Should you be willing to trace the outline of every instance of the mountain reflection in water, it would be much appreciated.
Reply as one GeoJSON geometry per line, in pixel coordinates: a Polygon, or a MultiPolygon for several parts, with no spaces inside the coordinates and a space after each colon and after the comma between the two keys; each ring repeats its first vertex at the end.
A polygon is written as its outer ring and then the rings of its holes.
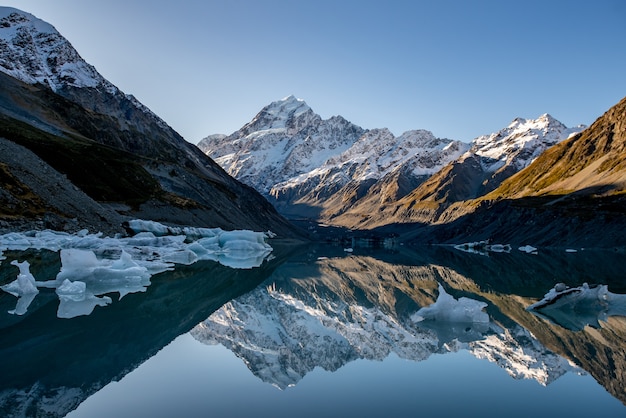
{"type": "MultiPolygon", "coordinates": [[[[623,254],[581,252],[577,253],[497,254],[488,258],[442,248],[424,248],[417,252],[372,252],[356,249],[351,256],[334,247],[304,247],[274,250],[274,258],[255,270],[234,270],[209,262],[181,268],[154,276],[145,294],[132,294],[105,309],[96,308],[90,316],[70,319],[56,319],[56,298],[41,293],[23,318],[2,313],[14,307],[14,299],[0,295],[0,355],[5,363],[0,381],[0,415],[20,417],[19,411],[54,411],[52,415],[64,416],[100,388],[132,371],[179,335],[190,331],[194,338],[206,344],[222,344],[243,360],[248,368],[262,380],[283,389],[296,384],[317,366],[332,372],[357,359],[382,360],[392,354],[413,361],[424,361],[434,354],[466,350],[476,357],[494,362],[515,379],[532,379],[546,386],[568,373],[588,373],[616,398],[626,404],[626,351],[626,318],[608,315],[598,328],[587,327],[575,332],[539,317],[526,310],[559,281],[575,287],[584,282],[606,284],[613,293],[626,293],[620,270],[623,254]],[[463,298],[486,303],[487,321],[464,323],[415,319],[416,312],[437,302],[439,285],[457,301],[463,298]]],[[[57,261],[47,254],[35,254],[31,264],[33,273],[48,268],[57,261]]],[[[0,266],[1,285],[9,280],[9,275],[3,274],[0,266]]]]}

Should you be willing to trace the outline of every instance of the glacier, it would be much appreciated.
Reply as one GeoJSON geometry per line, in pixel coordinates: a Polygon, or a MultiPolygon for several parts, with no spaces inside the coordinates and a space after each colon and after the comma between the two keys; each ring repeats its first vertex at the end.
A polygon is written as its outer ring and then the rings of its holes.
{"type": "Polygon", "coordinates": [[[110,297],[102,295],[118,293],[120,299],[130,293],[145,292],[153,275],[172,269],[177,265],[188,265],[200,261],[213,261],[234,269],[251,269],[260,266],[274,249],[265,241],[274,235],[270,232],[257,232],[246,230],[225,231],[218,228],[170,227],[153,221],[133,220],[127,224],[136,233],[132,236],[105,237],[100,233],[90,234],[86,229],[74,234],[48,230],[5,234],[0,236],[0,253],[8,251],[47,250],[60,253],[61,268],[54,279],[37,281],[31,273],[28,261],[10,261],[20,269],[16,279],[0,288],[18,298],[16,308],[8,313],[24,315],[41,288],[55,289],[60,301],[57,317],[64,318],[90,314],[96,306],[104,306],[112,302],[110,297]]]}

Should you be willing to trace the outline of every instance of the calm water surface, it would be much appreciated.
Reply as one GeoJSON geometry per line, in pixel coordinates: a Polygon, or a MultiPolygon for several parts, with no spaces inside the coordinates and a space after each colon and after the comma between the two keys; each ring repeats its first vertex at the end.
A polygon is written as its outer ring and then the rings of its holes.
{"type": "MultiPolygon", "coordinates": [[[[326,247],[275,248],[272,259],[255,269],[235,270],[212,262],[198,263],[154,276],[145,292],[129,294],[107,306],[97,306],[91,314],[67,319],[57,318],[59,300],[54,291],[41,291],[22,316],[6,313],[15,308],[16,297],[0,293],[0,355],[3,364],[0,379],[0,416],[138,417],[427,416],[532,416],[611,417],[626,416],[626,318],[593,310],[568,312],[568,321],[562,323],[530,313],[525,309],[560,281],[574,287],[584,282],[606,284],[613,293],[626,293],[626,283],[622,269],[626,256],[615,253],[540,251],[537,256],[518,252],[478,255],[445,248],[387,251],[358,249],[348,255],[340,248],[326,247]],[[458,301],[461,297],[485,303],[486,319],[479,322],[420,321],[415,312],[436,302],[442,289],[458,301]]],[[[14,280],[18,270],[8,261],[28,257],[34,277],[54,276],[59,268],[58,254],[49,252],[5,253],[6,260],[0,264],[0,285],[14,280]]]]}

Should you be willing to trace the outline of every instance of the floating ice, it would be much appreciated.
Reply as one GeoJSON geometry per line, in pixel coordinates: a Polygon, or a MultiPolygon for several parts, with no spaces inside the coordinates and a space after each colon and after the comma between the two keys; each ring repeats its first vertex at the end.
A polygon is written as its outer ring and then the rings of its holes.
{"type": "Polygon", "coordinates": [[[18,297],[18,305],[12,313],[23,314],[38,292],[37,286],[56,289],[61,302],[58,315],[65,318],[92,313],[94,306],[103,306],[111,302],[110,297],[97,297],[108,293],[119,292],[121,298],[129,293],[144,292],[149,285],[151,276],[173,268],[178,264],[189,265],[201,260],[215,261],[232,268],[252,268],[260,266],[272,251],[272,247],[265,240],[275,234],[244,230],[234,231],[224,231],[218,228],[169,227],[153,221],[132,220],[125,226],[135,234],[131,237],[103,237],[101,233],[91,234],[85,229],[73,235],[49,230],[0,235],[0,250],[46,249],[60,252],[62,267],[55,280],[35,281],[28,269],[28,264],[14,264],[20,266],[20,273],[17,280],[0,288],[18,297]]]}
{"type": "Polygon", "coordinates": [[[537,252],[537,248],[534,247],[530,245],[526,245],[518,248],[519,251],[524,252],[531,254],[538,254],[537,252]]]}
{"type": "Polygon", "coordinates": [[[489,252],[494,252],[501,253],[503,252],[508,253],[512,250],[510,244],[489,244],[488,240],[472,242],[454,245],[454,248],[465,252],[474,253],[482,255],[488,255],[489,252]]]}
{"type": "Polygon", "coordinates": [[[589,285],[584,282],[582,286],[574,287],[569,287],[562,283],[559,283],[545,295],[543,299],[529,306],[527,310],[551,322],[573,331],[579,331],[588,325],[594,328],[600,328],[600,321],[606,321],[609,316],[626,316],[626,296],[609,292],[607,285],[589,285]]]}
{"type": "Polygon", "coordinates": [[[435,303],[427,307],[422,308],[410,317],[415,321],[421,321],[426,320],[456,323],[489,323],[489,317],[487,313],[482,310],[488,305],[479,301],[464,297],[459,298],[458,300],[449,295],[441,285],[438,286],[439,294],[435,303]]]}
{"type": "Polygon", "coordinates": [[[10,314],[22,315],[26,312],[28,307],[32,302],[39,291],[37,288],[35,278],[30,272],[30,264],[26,261],[20,263],[16,260],[12,260],[11,264],[17,266],[19,270],[16,280],[6,285],[0,287],[4,291],[18,297],[18,301],[14,310],[9,311],[10,314]]]}
{"type": "Polygon", "coordinates": [[[119,292],[121,298],[129,293],[145,292],[150,283],[151,276],[146,267],[140,266],[132,260],[129,254],[123,251],[119,260],[99,260],[93,251],[77,249],[62,249],[61,254],[61,270],[57,276],[56,283],[63,282],[68,279],[74,281],[83,281],[92,295],[100,295],[115,292],[119,292]]]}

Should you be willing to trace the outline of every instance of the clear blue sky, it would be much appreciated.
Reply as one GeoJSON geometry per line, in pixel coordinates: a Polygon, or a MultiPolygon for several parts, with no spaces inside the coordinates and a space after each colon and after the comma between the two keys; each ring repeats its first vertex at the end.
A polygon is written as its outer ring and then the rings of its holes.
{"type": "Polygon", "coordinates": [[[429,129],[437,136],[468,141],[479,135],[491,133],[508,125],[515,117],[534,118],[547,112],[567,125],[589,124],[626,95],[626,0],[565,1],[451,0],[418,1],[286,0],[176,0],[15,0],[2,3],[31,13],[55,26],[101,74],[125,92],[134,95],[188,140],[194,143],[211,133],[232,133],[252,118],[265,105],[291,94],[305,100],[323,119],[338,114],[365,128],[389,128],[396,136],[409,129],[429,129]]]}

